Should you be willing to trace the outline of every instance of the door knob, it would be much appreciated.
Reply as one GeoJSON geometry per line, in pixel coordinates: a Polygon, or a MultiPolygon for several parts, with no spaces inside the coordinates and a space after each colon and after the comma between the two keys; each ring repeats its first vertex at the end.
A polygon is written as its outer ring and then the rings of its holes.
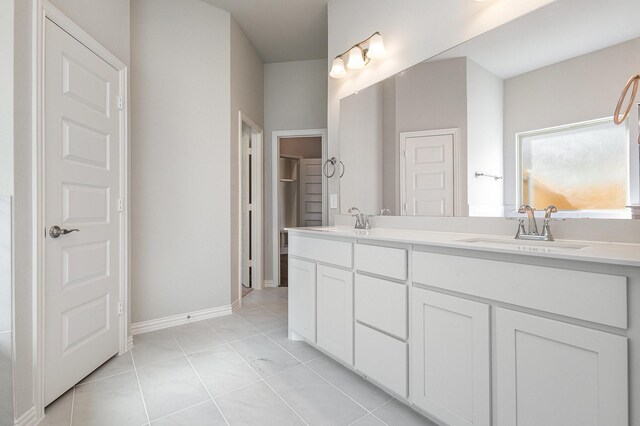
{"type": "Polygon", "coordinates": [[[51,227],[49,231],[49,235],[53,238],[57,238],[61,235],[64,235],[77,231],[79,232],[79,229],[63,229],[56,225],[51,227]]]}

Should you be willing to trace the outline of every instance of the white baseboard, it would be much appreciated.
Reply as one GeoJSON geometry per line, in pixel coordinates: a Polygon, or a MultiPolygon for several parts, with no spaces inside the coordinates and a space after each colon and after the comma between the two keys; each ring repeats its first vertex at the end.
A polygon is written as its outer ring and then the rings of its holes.
{"type": "Polygon", "coordinates": [[[192,322],[232,314],[232,305],[226,305],[224,306],[207,309],[189,313],[182,314],[131,324],[131,331],[132,335],[144,333],[176,326],[186,324],[192,322]]]}
{"type": "Polygon", "coordinates": [[[35,426],[37,423],[37,417],[35,405],[19,418],[14,421],[14,426],[35,426]]]}
{"type": "Polygon", "coordinates": [[[128,337],[127,342],[127,346],[126,350],[128,351],[132,349],[133,347],[133,336],[131,333],[128,337]]]}
{"type": "Polygon", "coordinates": [[[273,280],[265,280],[264,282],[264,286],[267,287],[278,287],[278,286],[274,284],[273,280]]]}
{"type": "Polygon", "coordinates": [[[234,312],[240,308],[241,304],[241,298],[238,298],[231,306],[233,312],[234,312]]]}

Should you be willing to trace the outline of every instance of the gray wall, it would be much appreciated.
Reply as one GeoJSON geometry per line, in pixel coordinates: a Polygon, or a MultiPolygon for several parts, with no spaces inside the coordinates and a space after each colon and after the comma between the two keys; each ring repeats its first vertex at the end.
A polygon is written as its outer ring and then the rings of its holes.
{"type": "Polygon", "coordinates": [[[292,155],[307,158],[322,158],[322,138],[318,137],[309,137],[307,138],[284,138],[280,139],[280,154],[292,155]]]}
{"type": "Polygon", "coordinates": [[[342,213],[346,215],[351,207],[356,207],[364,214],[374,214],[382,208],[383,201],[382,172],[382,138],[383,88],[381,84],[377,84],[341,100],[340,109],[341,113],[340,128],[340,159],[344,164],[344,176],[340,179],[341,197],[340,204],[342,213]]]}
{"type": "Polygon", "coordinates": [[[327,128],[327,75],[328,71],[326,59],[264,64],[264,89],[265,155],[264,173],[265,191],[264,195],[265,205],[265,238],[264,242],[265,258],[265,280],[271,280],[273,276],[272,268],[273,260],[273,239],[271,226],[272,220],[272,197],[271,178],[272,132],[283,130],[322,129],[327,128]]]}
{"type": "Polygon", "coordinates": [[[14,425],[13,406],[12,343],[12,317],[11,294],[11,201],[9,196],[0,196],[0,426],[14,425]]]}
{"type": "MultiPolygon", "coordinates": [[[[231,98],[230,139],[231,168],[230,173],[231,189],[230,193],[231,217],[231,233],[230,237],[231,257],[231,302],[234,302],[240,298],[239,289],[239,271],[240,259],[239,254],[240,235],[239,206],[240,184],[238,180],[239,160],[239,112],[241,111],[259,126],[264,127],[264,66],[255,49],[237,24],[235,20],[231,17],[230,40],[230,94],[231,98]]],[[[263,144],[268,145],[270,141],[265,138],[263,144]]]]}
{"type": "Polygon", "coordinates": [[[230,304],[231,225],[230,190],[230,14],[198,0],[133,0],[131,6],[132,32],[131,36],[132,54],[131,88],[132,124],[131,208],[132,212],[132,323],[230,304]]]}
{"type": "MultiPolygon", "coordinates": [[[[504,87],[504,124],[504,167],[505,179],[504,200],[508,208],[515,209],[516,159],[516,133],[540,129],[612,116],[619,96],[630,75],[640,72],[640,39],[635,39],[618,45],[552,65],[506,80],[504,87]]],[[[637,125],[632,125],[632,142],[637,138],[637,125]]],[[[638,159],[637,144],[631,143],[631,148],[636,150],[633,158],[638,159]]],[[[636,118],[632,123],[637,123],[637,111],[633,111],[636,118]]],[[[637,171],[638,160],[632,162],[637,171]]],[[[632,184],[637,185],[637,179],[632,179],[632,184]]]]}
{"type": "MultiPolygon", "coordinates": [[[[14,169],[13,182],[13,205],[14,213],[13,254],[15,315],[14,324],[16,362],[14,366],[15,384],[15,417],[20,418],[34,406],[34,400],[32,367],[33,363],[32,292],[32,265],[31,260],[32,240],[31,167],[32,155],[31,148],[32,134],[31,111],[32,59],[33,1],[13,0],[14,8],[14,65],[13,69],[14,83],[13,118],[13,165],[14,169]]],[[[125,63],[129,64],[129,0],[112,0],[107,2],[100,0],[73,1],[69,0],[51,0],[53,4],[60,8],[80,26],[116,55],[125,63]]]]}
{"type": "Polygon", "coordinates": [[[469,59],[467,59],[467,133],[468,137],[466,154],[468,166],[467,175],[469,215],[474,216],[502,216],[504,212],[503,199],[503,186],[504,180],[496,180],[484,177],[475,178],[475,172],[503,176],[503,80],[469,59]]]}

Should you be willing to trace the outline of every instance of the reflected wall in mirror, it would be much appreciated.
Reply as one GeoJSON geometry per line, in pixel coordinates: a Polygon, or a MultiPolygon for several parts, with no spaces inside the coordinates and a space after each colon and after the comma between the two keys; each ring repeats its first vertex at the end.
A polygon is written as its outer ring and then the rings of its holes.
{"type": "Polygon", "coordinates": [[[375,213],[386,207],[394,215],[459,216],[502,216],[514,214],[520,204],[529,204],[540,210],[554,203],[565,217],[620,218],[632,217],[626,206],[639,202],[638,108],[634,108],[629,118],[620,127],[613,124],[612,115],[620,93],[630,75],[640,72],[640,28],[635,20],[640,14],[640,2],[633,0],[615,0],[608,2],[593,0],[566,0],[556,2],[484,34],[341,100],[340,111],[340,156],[347,170],[340,182],[341,214],[354,206],[367,213],[375,213]]]}

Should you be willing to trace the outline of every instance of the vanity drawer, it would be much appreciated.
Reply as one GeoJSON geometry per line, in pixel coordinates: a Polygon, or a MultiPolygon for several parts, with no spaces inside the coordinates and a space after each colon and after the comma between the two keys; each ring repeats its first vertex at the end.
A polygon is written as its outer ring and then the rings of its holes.
{"type": "Polygon", "coordinates": [[[531,265],[414,251],[413,256],[413,281],[417,283],[481,297],[579,319],[626,329],[627,325],[627,277],[531,265]]]}
{"type": "Polygon", "coordinates": [[[401,280],[407,280],[407,251],[403,249],[375,246],[373,245],[355,244],[355,267],[357,270],[401,280]]]}
{"type": "Polygon", "coordinates": [[[355,331],[355,367],[360,372],[404,398],[408,397],[408,348],[407,344],[356,322],[355,331]]]}
{"type": "Polygon", "coordinates": [[[355,319],[406,340],[408,331],[407,296],[408,289],[406,285],[357,274],[355,286],[355,319]]]}
{"type": "Polygon", "coordinates": [[[352,243],[344,241],[319,238],[313,238],[294,235],[290,235],[289,242],[289,255],[295,256],[348,268],[353,267],[352,243]]]}

